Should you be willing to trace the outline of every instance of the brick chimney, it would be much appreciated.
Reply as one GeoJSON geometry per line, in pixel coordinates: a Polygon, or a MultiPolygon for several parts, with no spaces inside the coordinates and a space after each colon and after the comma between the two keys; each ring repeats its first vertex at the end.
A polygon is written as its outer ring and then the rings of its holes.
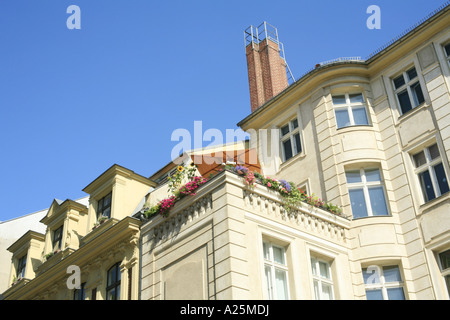
{"type": "Polygon", "coordinates": [[[282,45],[278,40],[277,30],[265,22],[257,28],[251,26],[245,31],[247,64],[251,105],[251,113],[267,101],[285,89],[288,85],[288,78],[286,69],[287,65],[283,55],[282,45]]]}

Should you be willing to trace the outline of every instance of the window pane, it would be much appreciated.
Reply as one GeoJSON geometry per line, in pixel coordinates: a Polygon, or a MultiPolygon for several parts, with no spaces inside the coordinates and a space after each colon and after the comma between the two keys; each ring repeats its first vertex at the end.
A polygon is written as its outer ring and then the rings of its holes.
{"type": "Polygon", "coordinates": [[[284,265],[285,265],[284,254],[284,249],[277,247],[272,247],[273,253],[274,262],[284,265]]]}
{"type": "Polygon", "coordinates": [[[362,269],[363,277],[365,285],[366,284],[375,284],[380,283],[379,272],[379,268],[377,267],[373,268],[362,269]]]}
{"type": "Polygon", "coordinates": [[[425,164],[426,162],[426,160],[425,155],[423,151],[422,151],[414,155],[413,156],[413,160],[414,158],[415,165],[417,168],[425,164]]]}
{"type": "Polygon", "coordinates": [[[415,78],[416,76],[417,78],[417,73],[415,68],[413,68],[409,70],[408,69],[407,73],[409,80],[411,80],[415,78]]]}
{"type": "Polygon", "coordinates": [[[349,191],[350,198],[353,216],[355,218],[364,217],[368,216],[367,211],[366,204],[363,191],[362,189],[355,189],[349,191]]]}
{"type": "Polygon", "coordinates": [[[388,299],[391,300],[405,300],[404,291],[403,293],[403,288],[389,288],[387,289],[388,299]]]}
{"type": "Polygon", "coordinates": [[[381,177],[379,169],[365,169],[365,174],[367,183],[368,182],[377,182],[381,181],[381,177]]]}
{"type": "Polygon", "coordinates": [[[290,139],[287,140],[283,142],[283,147],[285,159],[283,160],[287,160],[291,158],[292,158],[293,154],[292,151],[292,147],[290,139]]]}
{"type": "Polygon", "coordinates": [[[276,268],[275,273],[276,289],[277,295],[277,299],[281,300],[285,300],[288,299],[287,288],[287,278],[286,271],[277,269],[276,268]]]}
{"type": "Polygon", "coordinates": [[[311,258],[312,274],[314,275],[318,275],[316,265],[316,260],[313,258],[311,258]]]}
{"type": "Polygon", "coordinates": [[[439,258],[441,263],[441,269],[444,270],[448,268],[450,268],[450,250],[448,250],[439,254],[439,258]]]}
{"type": "Polygon", "coordinates": [[[445,281],[447,288],[448,293],[450,296],[450,275],[446,275],[445,277],[445,281]]]}
{"type": "Polygon", "coordinates": [[[360,171],[347,171],[346,173],[346,177],[347,183],[357,183],[362,182],[361,178],[360,171]]]}
{"type": "Polygon", "coordinates": [[[287,135],[285,134],[289,133],[289,125],[286,125],[281,128],[281,132],[282,136],[287,135]]]}
{"type": "Polygon", "coordinates": [[[320,277],[321,276],[325,278],[330,279],[329,268],[329,264],[321,261],[319,261],[320,277]]]}
{"type": "Polygon", "coordinates": [[[300,134],[298,133],[294,135],[294,143],[296,150],[296,154],[301,153],[302,150],[301,145],[300,138],[300,134]]]}
{"type": "Polygon", "coordinates": [[[336,105],[341,105],[346,104],[346,102],[345,95],[339,95],[335,96],[332,96],[333,104],[336,105]]]}
{"type": "Polygon", "coordinates": [[[398,77],[393,80],[395,89],[397,89],[401,87],[401,86],[405,84],[405,81],[403,75],[402,75],[398,77]]]}
{"type": "Polygon", "coordinates": [[[298,120],[296,119],[295,118],[292,122],[292,128],[295,129],[298,127],[298,120]]]}
{"type": "Polygon", "coordinates": [[[397,94],[401,109],[403,114],[411,110],[412,108],[411,104],[407,90],[405,90],[397,94]]]}
{"type": "Polygon", "coordinates": [[[398,282],[402,281],[401,278],[400,271],[398,266],[387,266],[383,267],[383,273],[385,281],[386,282],[398,282]]]}
{"type": "Polygon", "coordinates": [[[107,208],[102,212],[102,216],[104,216],[110,218],[111,214],[111,208],[109,207],[107,208]]]}
{"type": "Polygon", "coordinates": [[[319,282],[316,280],[314,280],[314,287],[315,299],[318,300],[320,299],[319,288],[319,282]]]}
{"type": "Polygon", "coordinates": [[[349,115],[347,109],[339,109],[341,110],[336,109],[335,111],[337,126],[339,128],[345,127],[351,125],[349,115]]]}
{"type": "Polygon", "coordinates": [[[371,187],[373,188],[369,188],[369,196],[371,204],[372,214],[375,216],[384,215],[388,215],[388,213],[386,201],[383,189],[382,187],[371,187]]]}
{"type": "Polygon", "coordinates": [[[438,148],[437,144],[435,144],[433,145],[428,148],[431,158],[431,159],[435,159],[440,157],[439,149],[438,148]]]}
{"type": "Polygon", "coordinates": [[[435,198],[435,193],[432,184],[429,172],[430,171],[426,170],[418,175],[425,202],[429,201],[435,198]]]}
{"type": "Polygon", "coordinates": [[[108,206],[111,202],[111,193],[109,194],[108,195],[104,197],[103,205],[104,207],[108,206]]]}
{"type": "Polygon", "coordinates": [[[448,57],[450,56],[450,44],[447,44],[445,47],[445,52],[448,57]]]}
{"type": "Polygon", "coordinates": [[[444,168],[442,163],[439,164],[434,166],[434,170],[436,175],[437,181],[438,179],[438,184],[441,195],[448,192],[449,191],[449,187],[447,179],[445,173],[444,168]]]}
{"type": "Polygon", "coordinates": [[[352,109],[355,125],[366,125],[368,124],[368,120],[365,107],[361,107],[363,108],[354,108],[352,109]]]}
{"type": "Polygon", "coordinates": [[[264,259],[269,260],[270,260],[269,245],[267,243],[263,243],[263,249],[264,255],[264,259]]]}
{"type": "Polygon", "coordinates": [[[424,98],[422,90],[419,82],[415,83],[416,84],[411,85],[411,89],[415,106],[416,107],[424,102],[424,98]]]}
{"type": "Polygon", "coordinates": [[[117,289],[114,288],[110,289],[107,293],[107,300],[116,300],[116,290],[117,289]]]}
{"type": "Polygon", "coordinates": [[[268,299],[273,299],[272,286],[272,282],[271,269],[269,266],[265,266],[265,271],[266,283],[267,289],[268,299]]]}
{"type": "Polygon", "coordinates": [[[322,300],[332,300],[332,286],[330,284],[322,283],[322,300]]]}
{"type": "Polygon", "coordinates": [[[376,289],[378,290],[366,290],[366,294],[367,300],[383,300],[382,292],[381,289],[376,289]]]}
{"type": "Polygon", "coordinates": [[[362,103],[364,102],[364,98],[362,94],[363,93],[360,93],[356,94],[349,94],[350,103],[362,103]]]}

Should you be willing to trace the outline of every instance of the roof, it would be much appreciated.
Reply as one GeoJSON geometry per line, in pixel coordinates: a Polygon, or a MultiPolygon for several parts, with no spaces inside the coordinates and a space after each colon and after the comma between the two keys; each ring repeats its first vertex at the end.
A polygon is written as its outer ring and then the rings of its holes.
{"type": "Polygon", "coordinates": [[[237,126],[242,127],[247,122],[268,108],[272,103],[286,95],[288,93],[297,88],[307,80],[310,78],[326,69],[341,65],[354,65],[367,66],[373,63],[419,31],[423,29],[432,22],[435,21],[447,13],[450,9],[450,1],[448,1],[442,5],[415,24],[387,43],[373,52],[364,60],[339,60],[341,59],[331,60],[331,63],[320,64],[304,73],[300,78],[277,95],[267,101],[239,122],[238,121],[237,126]]]}

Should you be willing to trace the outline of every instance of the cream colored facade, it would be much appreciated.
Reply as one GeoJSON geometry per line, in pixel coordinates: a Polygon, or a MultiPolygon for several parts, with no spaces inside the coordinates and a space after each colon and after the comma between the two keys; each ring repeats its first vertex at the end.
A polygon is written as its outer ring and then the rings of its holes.
{"type": "MultiPolygon", "coordinates": [[[[450,155],[450,58],[444,47],[450,43],[450,12],[447,6],[403,37],[365,61],[350,61],[330,63],[319,66],[261,106],[240,122],[239,126],[253,134],[250,146],[257,149],[264,174],[292,181],[325,199],[341,206],[348,219],[305,206],[292,215],[284,211],[279,197],[259,185],[253,190],[247,189],[242,181],[231,173],[226,172],[209,181],[192,201],[185,200],[174,208],[168,218],[156,217],[142,225],[142,299],[267,299],[272,298],[305,299],[323,298],[346,299],[366,299],[378,294],[382,298],[427,299],[449,299],[449,289],[444,281],[449,271],[440,261],[440,255],[450,249],[450,193],[442,186],[442,192],[429,202],[424,198],[414,157],[424,149],[434,148],[433,164],[441,163],[440,181],[444,186],[450,175],[449,159],[450,155]],[[365,176],[371,170],[380,174],[376,183],[384,198],[386,214],[377,214],[379,202],[370,203],[372,214],[356,218],[357,200],[352,207],[350,194],[353,189],[347,174],[358,172],[365,176]],[[336,106],[332,96],[348,96],[354,94],[362,96],[367,122],[360,126],[354,123],[338,128],[336,106]],[[283,162],[282,138],[277,135],[284,126],[297,119],[302,151],[283,162]],[[265,158],[264,150],[271,150],[271,141],[280,147],[279,157],[265,158]],[[404,91],[410,99],[411,111],[400,104],[404,91]],[[407,77],[403,88],[396,81],[401,74],[414,80],[414,88],[407,77]],[[322,279],[313,273],[320,265],[328,275],[322,279]],[[284,254],[281,265],[273,261],[274,251],[284,254]],[[379,270],[379,279],[371,283],[369,270],[379,270]],[[263,131],[271,133],[265,141],[262,136],[263,131]],[[277,271],[281,278],[269,276],[277,271]],[[419,82],[423,98],[417,88],[419,82]],[[277,288],[282,282],[284,289],[277,288]]],[[[371,190],[372,184],[365,182],[364,188],[371,190]]],[[[372,200],[366,192],[366,202],[372,200]]],[[[433,186],[437,190],[436,179],[433,186]]]]}
{"type": "Polygon", "coordinates": [[[54,200],[41,222],[46,226],[45,234],[29,231],[7,249],[13,254],[9,283],[12,285],[2,294],[6,300],[72,300],[82,292],[82,298],[88,300],[104,300],[112,297],[116,299],[139,299],[139,242],[141,220],[131,217],[145,195],[156,186],[152,181],[118,165],[113,165],[83,190],[89,194],[87,205],[68,199],[64,201],[54,200]],[[109,217],[99,225],[99,213],[109,217]],[[20,269],[20,259],[25,257],[24,270],[20,269]],[[80,280],[78,292],[76,290],[76,276],[80,280]],[[116,281],[111,284],[111,274],[116,281]],[[109,199],[107,204],[103,199],[109,199]]]}
{"type": "MultiPolygon", "coordinates": [[[[70,201],[54,201],[42,222],[47,226],[46,234],[28,232],[8,248],[13,254],[10,284],[18,271],[20,258],[28,254],[24,278],[3,293],[5,299],[73,299],[74,291],[67,288],[68,268],[74,264],[80,268],[86,299],[107,299],[112,290],[107,276],[115,265],[120,273],[120,299],[245,299],[337,299],[402,298],[410,300],[429,299],[449,299],[448,279],[450,271],[439,258],[450,249],[450,193],[444,188],[450,174],[450,51],[444,50],[450,42],[450,12],[447,6],[405,35],[365,61],[334,62],[320,65],[258,108],[238,124],[241,128],[251,133],[250,148],[256,149],[263,174],[293,182],[299,187],[343,208],[343,217],[306,204],[287,210],[279,194],[258,183],[250,189],[240,176],[230,171],[220,172],[199,188],[195,195],[180,200],[166,216],[143,217],[145,205],[152,205],[169,196],[166,183],[155,184],[177,166],[170,164],[148,179],[120,166],[113,166],[84,189],[89,195],[89,206],[70,201]],[[425,171],[431,174],[435,198],[426,200],[421,179],[425,171]],[[110,219],[96,227],[98,215],[110,195],[110,219]],[[60,250],[47,260],[43,257],[55,250],[55,233],[62,225],[60,250]],[[276,155],[268,158],[264,152],[276,146],[280,149],[276,155]],[[284,141],[291,141],[292,157],[288,158],[284,141]],[[280,134],[287,124],[291,126],[288,138],[280,134]],[[345,125],[340,124],[343,109],[349,117],[345,125]],[[358,123],[362,110],[366,123],[358,123]],[[405,96],[409,99],[411,110],[407,110],[405,96]],[[269,133],[268,140],[261,137],[265,131],[269,133]],[[382,191],[374,197],[370,190],[382,191]],[[353,106],[351,96],[359,101],[353,106]],[[417,157],[423,150],[424,160],[417,157]],[[363,198],[355,197],[360,190],[363,198]],[[398,80],[402,74],[405,84],[398,80]]],[[[186,158],[184,165],[188,167],[190,159],[186,158]]]]}

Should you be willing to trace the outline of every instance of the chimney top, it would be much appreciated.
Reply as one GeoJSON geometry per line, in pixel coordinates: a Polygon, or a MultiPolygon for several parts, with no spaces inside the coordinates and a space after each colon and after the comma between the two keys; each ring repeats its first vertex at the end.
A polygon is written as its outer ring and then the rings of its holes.
{"type": "Polygon", "coordinates": [[[289,80],[295,81],[286,62],[283,44],[279,41],[277,28],[265,22],[264,22],[257,27],[251,26],[244,31],[244,36],[246,52],[249,84],[251,105],[252,112],[267,101],[285,89],[289,84],[289,80]]]}

